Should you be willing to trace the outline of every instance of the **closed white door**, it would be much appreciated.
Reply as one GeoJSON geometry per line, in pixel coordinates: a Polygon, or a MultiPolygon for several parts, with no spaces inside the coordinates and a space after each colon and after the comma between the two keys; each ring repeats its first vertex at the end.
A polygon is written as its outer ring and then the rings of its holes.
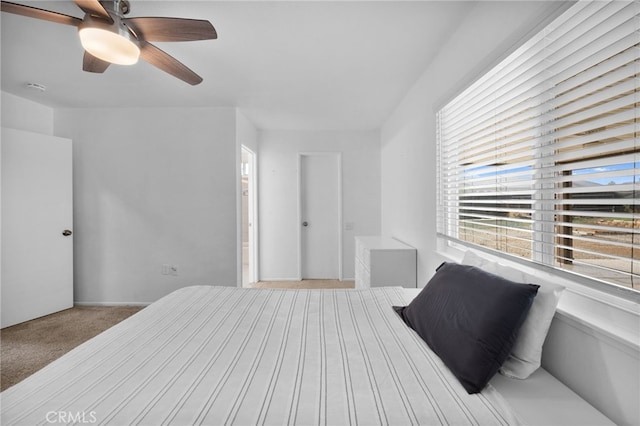
{"type": "Polygon", "coordinates": [[[11,129],[3,128],[0,141],[1,163],[1,259],[0,268],[1,314],[1,326],[5,327],[65,309],[73,307],[73,253],[72,218],[72,147],[71,140],[11,129]]]}
{"type": "Polygon", "coordinates": [[[341,252],[340,235],[340,184],[340,155],[335,153],[321,153],[317,154],[300,154],[300,222],[301,254],[301,279],[340,279],[340,256],[341,252]]]}

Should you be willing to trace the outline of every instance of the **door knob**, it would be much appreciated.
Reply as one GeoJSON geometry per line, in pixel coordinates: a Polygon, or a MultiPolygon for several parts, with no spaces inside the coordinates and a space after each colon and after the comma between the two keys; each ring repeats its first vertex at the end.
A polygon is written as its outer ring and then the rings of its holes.
{"type": "Polygon", "coordinates": [[[72,231],[67,229],[68,230],[64,230],[62,233],[63,236],[68,236],[72,235],[72,231]]]}
{"type": "Polygon", "coordinates": [[[306,221],[305,221],[301,224],[305,227],[309,226],[308,225],[308,222],[306,221]]]}

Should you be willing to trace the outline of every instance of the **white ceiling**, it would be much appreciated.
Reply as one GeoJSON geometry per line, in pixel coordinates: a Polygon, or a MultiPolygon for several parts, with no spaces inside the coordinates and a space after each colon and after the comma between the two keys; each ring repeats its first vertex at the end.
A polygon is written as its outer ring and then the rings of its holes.
{"type": "MultiPolygon", "coordinates": [[[[211,20],[219,35],[218,40],[178,43],[154,43],[159,47],[186,64],[205,79],[199,86],[191,86],[143,62],[130,67],[113,65],[103,74],[86,73],[81,70],[82,50],[74,27],[62,25],[6,13],[1,13],[1,82],[3,91],[53,107],[143,107],[172,106],[183,107],[238,106],[259,129],[373,129],[379,127],[425,69],[429,61],[469,8],[470,2],[419,1],[415,2],[395,1],[316,2],[310,1],[166,1],[132,0],[130,17],[147,16],[170,16],[211,20]],[[47,87],[44,94],[25,87],[30,81],[47,87]]],[[[83,13],[70,1],[12,1],[80,17],[83,13]]]]}
{"type": "MultiPolygon", "coordinates": [[[[75,28],[1,12],[1,87],[3,91],[53,107],[194,107],[227,106],[238,107],[260,129],[378,129],[424,70],[439,48],[471,10],[478,11],[489,1],[268,1],[243,1],[131,0],[131,16],[169,16],[210,20],[219,34],[218,40],[178,43],[154,43],[159,47],[183,62],[205,79],[199,86],[191,86],[143,62],[130,67],[113,65],[102,75],[81,71],[82,51],[75,28]],[[44,93],[25,87],[30,81],[48,87],[44,93]]],[[[53,0],[45,1],[11,0],[20,3],[81,17],[83,13],[71,1],[53,0]]],[[[533,26],[544,15],[540,6],[530,18],[533,26]]],[[[500,4],[518,8],[526,2],[515,1],[500,4]]]]}

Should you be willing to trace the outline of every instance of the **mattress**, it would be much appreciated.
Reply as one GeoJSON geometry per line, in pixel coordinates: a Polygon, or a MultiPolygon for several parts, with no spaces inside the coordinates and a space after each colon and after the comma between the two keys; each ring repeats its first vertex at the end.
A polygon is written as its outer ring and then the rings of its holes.
{"type": "Polygon", "coordinates": [[[195,424],[214,425],[352,425],[519,424],[518,418],[498,392],[490,384],[479,394],[469,395],[439,359],[415,333],[404,324],[390,306],[407,304],[412,297],[401,288],[380,288],[361,290],[316,290],[244,289],[210,286],[195,286],[177,290],[70,352],[34,375],[0,394],[2,425],[29,425],[59,423],[81,423],[127,425],[195,424]]]}

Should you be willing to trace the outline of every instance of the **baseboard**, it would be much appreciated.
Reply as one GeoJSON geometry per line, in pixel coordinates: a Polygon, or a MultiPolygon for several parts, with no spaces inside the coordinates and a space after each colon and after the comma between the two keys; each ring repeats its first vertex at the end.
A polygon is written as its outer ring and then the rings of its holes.
{"type": "Polygon", "coordinates": [[[296,277],[284,277],[286,278],[278,277],[262,277],[258,280],[261,281],[300,281],[300,279],[296,277]]]}
{"type": "Polygon", "coordinates": [[[153,302],[146,302],[148,303],[142,302],[88,302],[74,301],[74,306],[112,306],[116,307],[127,306],[138,306],[145,307],[151,304],[153,302]]]}
{"type": "MultiPolygon", "coordinates": [[[[277,281],[295,281],[293,282],[302,281],[306,279],[301,279],[296,277],[294,278],[273,278],[269,277],[267,278],[263,277],[258,280],[262,282],[277,281]]],[[[334,280],[338,281],[355,281],[355,278],[347,278],[337,279],[337,278],[334,280]]],[[[328,280],[332,280],[334,279],[325,279],[328,280]]]]}

